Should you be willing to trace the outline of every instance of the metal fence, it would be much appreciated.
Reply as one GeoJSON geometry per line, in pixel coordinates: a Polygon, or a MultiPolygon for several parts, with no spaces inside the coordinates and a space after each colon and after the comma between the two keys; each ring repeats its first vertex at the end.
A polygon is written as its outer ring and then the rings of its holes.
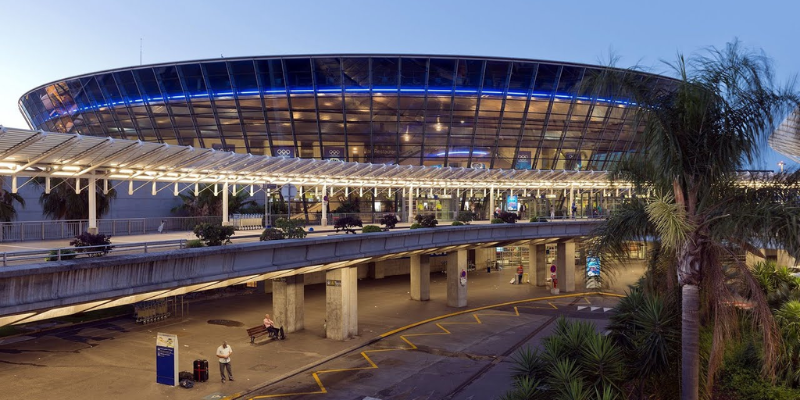
{"type": "Polygon", "coordinates": [[[14,265],[28,264],[46,261],[54,261],[67,260],[100,256],[110,254],[116,255],[135,254],[174,250],[186,248],[186,239],[178,240],[115,244],[94,246],[31,250],[0,253],[0,257],[3,266],[14,265]]]}
{"type": "MultiPolygon", "coordinates": [[[[0,242],[9,242],[31,240],[52,240],[72,238],[88,230],[88,220],[52,220],[46,221],[0,222],[0,242]]],[[[98,219],[98,232],[106,235],[115,236],[154,233],[159,231],[159,226],[164,223],[163,232],[192,230],[196,224],[205,222],[209,223],[220,224],[223,219],[219,216],[205,216],[203,217],[177,217],[155,218],[107,219],[98,219]]]]}

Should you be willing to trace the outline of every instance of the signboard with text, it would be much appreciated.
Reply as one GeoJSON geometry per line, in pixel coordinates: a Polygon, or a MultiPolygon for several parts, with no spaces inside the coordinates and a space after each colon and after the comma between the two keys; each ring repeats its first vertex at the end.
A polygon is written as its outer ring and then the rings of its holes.
{"type": "Polygon", "coordinates": [[[178,376],[179,371],[178,364],[178,337],[172,334],[158,333],[156,345],[156,367],[157,383],[174,386],[179,385],[178,376]]]}
{"type": "Polygon", "coordinates": [[[507,197],[506,208],[507,211],[511,211],[516,212],[518,209],[518,198],[516,195],[512,195],[507,197]]]}

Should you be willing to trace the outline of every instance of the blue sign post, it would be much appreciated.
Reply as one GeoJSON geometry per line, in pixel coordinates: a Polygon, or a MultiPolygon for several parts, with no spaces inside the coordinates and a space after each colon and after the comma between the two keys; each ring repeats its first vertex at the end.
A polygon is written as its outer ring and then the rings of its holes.
{"type": "Polygon", "coordinates": [[[173,386],[179,385],[178,374],[178,340],[177,336],[172,334],[158,333],[156,347],[156,367],[157,383],[173,386]]]}

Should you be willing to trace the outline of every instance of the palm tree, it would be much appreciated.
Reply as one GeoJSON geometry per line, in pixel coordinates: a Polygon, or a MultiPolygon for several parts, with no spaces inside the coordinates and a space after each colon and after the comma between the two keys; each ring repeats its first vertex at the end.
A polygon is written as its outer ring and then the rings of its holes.
{"type": "MultiPolygon", "coordinates": [[[[51,178],[52,187],[50,193],[43,193],[40,195],[39,202],[42,206],[44,216],[53,219],[62,220],[72,220],[87,219],[89,212],[89,192],[90,188],[85,188],[88,190],[82,190],[80,194],[76,194],[72,179],[51,178]]],[[[94,189],[96,197],[96,215],[100,217],[108,213],[111,207],[111,200],[116,198],[116,190],[112,188],[105,194],[99,180],[95,185],[94,189]]]]}
{"type": "Polygon", "coordinates": [[[9,222],[16,218],[17,214],[17,211],[14,206],[14,202],[19,203],[24,209],[25,205],[25,201],[23,197],[17,193],[14,193],[4,190],[4,178],[0,177],[0,221],[5,222],[9,222]]]}
{"type": "MultiPolygon", "coordinates": [[[[657,195],[646,201],[633,199],[639,206],[614,215],[598,232],[598,250],[610,255],[621,254],[624,241],[652,235],[659,239],[664,250],[674,254],[673,272],[681,289],[681,360],[682,366],[681,399],[697,399],[699,388],[699,339],[701,294],[707,306],[702,310],[713,323],[713,342],[709,359],[706,391],[712,387],[714,374],[719,366],[724,343],[734,332],[736,317],[732,305],[735,300],[726,284],[721,261],[734,253],[732,247],[760,255],[759,248],[775,246],[796,255],[800,253],[800,211],[797,194],[798,174],[781,174],[768,181],[759,180],[758,185],[744,186],[739,170],[758,159],[758,149],[781,117],[798,105],[798,98],[790,86],[782,88],[773,84],[771,63],[764,55],[743,49],[737,41],[722,49],[710,48],[706,54],[686,61],[681,55],[672,66],[679,78],[671,87],[656,85],[648,79],[631,82],[626,74],[615,74],[638,105],[645,156],[624,159],[613,172],[614,177],[631,181],[638,189],[649,188],[657,195]]],[[[754,303],[752,320],[763,336],[765,373],[773,376],[779,337],[766,300],[745,263],[735,262],[748,298],[754,303]]]]}

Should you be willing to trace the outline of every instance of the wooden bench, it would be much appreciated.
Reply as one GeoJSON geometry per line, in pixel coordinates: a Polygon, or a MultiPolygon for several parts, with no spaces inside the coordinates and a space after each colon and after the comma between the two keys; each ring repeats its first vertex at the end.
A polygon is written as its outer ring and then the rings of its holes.
{"type": "Polygon", "coordinates": [[[263,336],[268,334],[267,328],[263,325],[260,325],[255,327],[247,329],[247,333],[250,338],[250,343],[253,344],[255,340],[256,336],[257,337],[263,336]]]}

